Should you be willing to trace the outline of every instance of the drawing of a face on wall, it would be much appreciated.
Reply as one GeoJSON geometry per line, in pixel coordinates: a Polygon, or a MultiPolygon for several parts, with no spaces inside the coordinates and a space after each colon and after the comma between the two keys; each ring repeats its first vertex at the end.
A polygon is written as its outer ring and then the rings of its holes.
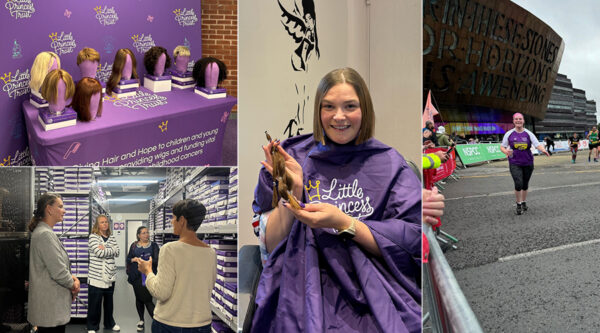
{"type": "Polygon", "coordinates": [[[281,22],[288,33],[294,40],[298,47],[292,52],[291,61],[292,66],[295,71],[307,71],[307,63],[313,51],[319,59],[320,55],[316,25],[316,18],[314,0],[294,0],[289,1],[283,0],[278,0],[278,4],[282,11],[281,22]],[[293,9],[285,7],[292,7],[293,4],[293,9]],[[301,1],[301,7],[298,6],[301,1]]]}

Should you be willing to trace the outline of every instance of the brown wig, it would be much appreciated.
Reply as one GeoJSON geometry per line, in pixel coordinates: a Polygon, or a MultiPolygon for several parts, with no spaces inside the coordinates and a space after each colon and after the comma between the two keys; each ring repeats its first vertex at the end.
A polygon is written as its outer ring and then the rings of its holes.
{"type": "Polygon", "coordinates": [[[103,217],[107,219],[108,225],[109,226],[107,230],[107,237],[111,236],[112,232],[111,231],[110,225],[110,221],[106,215],[102,214],[96,217],[95,222],[92,228],[92,233],[95,234],[102,236],[99,229],[99,219],[103,217]]]}
{"type": "Polygon", "coordinates": [[[225,64],[221,60],[211,57],[206,57],[199,60],[195,63],[192,75],[195,81],[197,86],[201,87],[205,87],[205,74],[207,65],[213,63],[217,63],[219,70],[218,85],[227,78],[227,68],[225,64]]]}
{"type": "Polygon", "coordinates": [[[71,99],[75,92],[75,86],[71,76],[69,73],[62,69],[57,69],[52,71],[47,74],[42,85],[41,90],[42,97],[50,103],[56,103],[58,96],[57,84],[62,79],[66,86],[64,99],[67,100],[71,99]]]}
{"type": "Polygon", "coordinates": [[[154,68],[159,58],[164,53],[166,57],[165,65],[165,69],[171,66],[171,59],[165,48],[158,46],[154,46],[149,49],[144,55],[144,63],[146,70],[148,74],[154,75],[154,68]]]}
{"type": "Polygon", "coordinates": [[[33,216],[30,221],[28,225],[28,231],[33,232],[39,223],[44,219],[45,215],[45,211],[46,207],[55,204],[56,200],[61,198],[60,194],[49,193],[45,193],[38,199],[36,204],[36,208],[33,213],[33,216]]]}
{"type": "Polygon", "coordinates": [[[92,119],[90,112],[90,101],[92,96],[97,93],[100,93],[100,98],[98,107],[97,116],[101,116],[102,112],[102,102],[103,98],[102,91],[102,87],[99,81],[93,78],[84,77],[78,82],[76,86],[75,92],[71,106],[77,113],[80,120],[85,121],[91,121],[92,119]]]}
{"type": "Polygon", "coordinates": [[[317,88],[314,107],[313,132],[314,140],[325,144],[325,138],[324,129],[321,120],[320,113],[322,100],[329,90],[334,86],[345,83],[350,84],[354,89],[359,99],[362,117],[360,129],[354,144],[360,144],[368,140],[374,135],[375,115],[371,97],[367,86],[365,82],[357,71],[351,68],[341,68],[332,71],[325,75],[320,82],[317,88]]]}
{"type": "Polygon", "coordinates": [[[136,68],[137,64],[135,56],[131,50],[126,48],[124,49],[119,49],[116,54],[112,68],[112,72],[107,82],[106,87],[106,93],[112,95],[114,89],[118,84],[121,79],[121,73],[125,65],[126,61],[126,56],[129,55],[131,59],[132,63],[132,78],[138,79],[136,68]]]}
{"type": "Polygon", "coordinates": [[[98,62],[100,61],[100,55],[95,49],[91,48],[85,47],[78,53],[77,58],[77,65],[81,65],[80,64],[85,61],[98,62]]]}

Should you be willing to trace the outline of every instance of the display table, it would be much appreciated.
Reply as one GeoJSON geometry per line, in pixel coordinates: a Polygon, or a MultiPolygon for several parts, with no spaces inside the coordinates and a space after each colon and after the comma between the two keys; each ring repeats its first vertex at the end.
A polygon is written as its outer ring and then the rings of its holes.
{"type": "Polygon", "coordinates": [[[153,93],[141,87],[136,96],[122,99],[104,98],[102,116],[91,122],[82,122],[78,120],[75,126],[48,131],[44,131],[38,119],[38,111],[28,100],[23,102],[23,107],[31,155],[35,165],[51,166],[76,165],[101,166],[158,166],[162,165],[179,166],[221,165],[222,145],[228,118],[232,107],[237,103],[237,99],[229,96],[222,99],[206,99],[188,90],[159,93],[153,93]]]}

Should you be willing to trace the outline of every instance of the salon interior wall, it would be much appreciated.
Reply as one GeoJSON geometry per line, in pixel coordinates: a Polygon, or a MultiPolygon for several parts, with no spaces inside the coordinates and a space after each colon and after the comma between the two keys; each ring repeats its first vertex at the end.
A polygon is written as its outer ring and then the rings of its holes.
{"type": "MultiPolygon", "coordinates": [[[[115,210],[111,207],[110,211],[111,218],[113,223],[118,222],[121,223],[125,223],[127,229],[127,220],[148,220],[148,213],[149,209],[141,210],[140,209],[143,205],[136,204],[130,206],[135,206],[139,208],[137,210],[133,207],[123,209],[119,209],[115,210]]],[[[130,244],[127,244],[127,230],[114,230],[114,223],[112,229],[116,240],[120,250],[120,255],[116,259],[116,265],[119,267],[125,267],[125,260],[127,253],[130,244]]]]}
{"type": "Polygon", "coordinates": [[[22,102],[28,99],[30,72],[34,59],[39,52],[50,51],[57,53],[61,60],[61,67],[69,72],[75,81],[81,77],[76,62],[77,53],[84,47],[92,47],[100,53],[101,60],[98,78],[102,81],[108,79],[116,51],[121,48],[129,48],[134,52],[137,62],[137,71],[140,76],[146,72],[143,65],[143,53],[152,46],[163,46],[170,52],[178,45],[189,45],[194,60],[202,56],[201,21],[201,0],[164,1],[160,0],[130,1],[109,0],[95,1],[60,0],[47,1],[37,0],[5,0],[0,7],[0,106],[0,158],[0,165],[22,165],[30,162],[27,144],[27,135],[21,109],[22,102]]]}
{"type": "MultiPolygon", "coordinates": [[[[313,53],[307,63],[307,71],[294,71],[291,65],[292,53],[298,46],[284,28],[282,13],[277,1],[241,1],[239,7],[240,29],[240,71],[239,90],[240,120],[239,134],[240,192],[240,246],[258,243],[250,224],[252,217],[251,204],[260,164],[264,157],[260,147],[266,143],[264,129],[274,137],[282,139],[288,137],[287,126],[292,122],[292,133],[296,134],[298,126],[302,128],[301,134],[312,132],[313,100],[317,85],[321,78],[332,69],[349,66],[355,68],[365,79],[373,96],[377,116],[376,138],[394,147],[409,158],[418,161],[420,116],[420,54],[420,0],[405,1],[385,0],[370,1],[360,0],[315,1],[316,27],[320,57],[313,53]],[[406,133],[415,133],[415,138],[409,138],[406,133]]],[[[278,0],[287,8],[293,8],[294,0],[278,0]]],[[[300,9],[303,1],[295,0],[300,9]]]]}

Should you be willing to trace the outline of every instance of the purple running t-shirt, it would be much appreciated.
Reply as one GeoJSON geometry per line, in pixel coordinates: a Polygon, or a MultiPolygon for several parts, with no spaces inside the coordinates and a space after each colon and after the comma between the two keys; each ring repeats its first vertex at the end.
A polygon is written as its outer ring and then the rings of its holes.
{"type": "Polygon", "coordinates": [[[510,147],[513,151],[513,156],[508,158],[510,164],[524,166],[533,165],[533,155],[531,151],[531,146],[536,147],[541,145],[533,133],[526,129],[522,132],[518,133],[515,129],[511,129],[505,134],[501,145],[506,148],[510,147]]]}

